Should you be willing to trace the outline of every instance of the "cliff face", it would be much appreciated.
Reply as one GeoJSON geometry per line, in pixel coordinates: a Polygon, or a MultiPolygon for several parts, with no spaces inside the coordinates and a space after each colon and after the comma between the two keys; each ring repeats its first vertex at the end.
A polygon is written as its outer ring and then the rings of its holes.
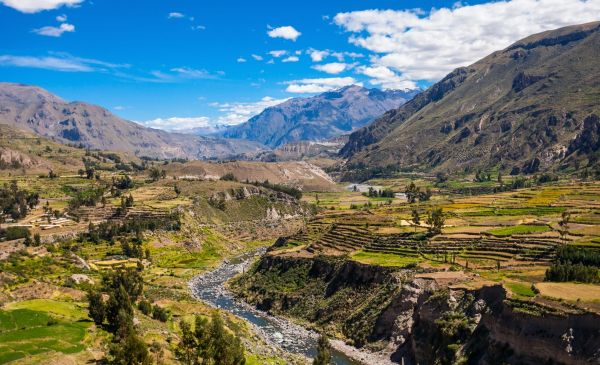
{"type": "Polygon", "coordinates": [[[267,255],[247,274],[237,279],[233,287],[237,294],[261,309],[288,316],[334,333],[340,333],[356,346],[365,347],[388,354],[393,361],[406,364],[544,364],[587,364],[600,362],[600,316],[590,313],[553,308],[534,303],[507,298],[506,292],[501,285],[485,287],[477,290],[451,289],[432,280],[416,277],[413,270],[397,270],[366,265],[338,258],[319,257],[314,259],[277,255],[267,255]]]}

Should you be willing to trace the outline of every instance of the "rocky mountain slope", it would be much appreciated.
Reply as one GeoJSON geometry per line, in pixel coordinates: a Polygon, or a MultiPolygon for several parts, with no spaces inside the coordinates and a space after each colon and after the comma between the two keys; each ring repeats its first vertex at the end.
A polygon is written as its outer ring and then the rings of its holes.
{"type": "Polygon", "coordinates": [[[306,323],[322,326],[335,333],[341,333],[354,346],[375,350],[389,358],[395,363],[408,365],[425,364],[522,364],[526,365],[549,364],[586,364],[598,362],[600,339],[598,333],[600,316],[596,313],[573,309],[566,305],[549,305],[524,301],[511,297],[500,284],[471,289],[467,286],[431,279],[427,273],[417,274],[413,271],[371,266],[339,258],[321,256],[311,259],[291,254],[285,255],[266,255],[249,271],[235,280],[232,286],[235,293],[261,310],[294,318],[306,323]]]}
{"type": "Polygon", "coordinates": [[[130,152],[140,156],[146,156],[166,158],[183,157],[194,159],[225,157],[239,154],[255,152],[262,148],[259,144],[247,141],[235,141],[169,133],[163,131],[147,128],[135,123],[121,119],[102,107],[80,102],[67,102],[43,89],[32,86],[8,83],[0,83],[0,123],[14,127],[64,143],[79,144],[95,149],[130,152]]]}
{"type": "Polygon", "coordinates": [[[390,111],[368,126],[353,133],[340,153],[349,159],[345,167],[347,178],[364,178],[404,168],[412,168],[443,171],[461,171],[476,168],[497,168],[514,174],[528,173],[560,167],[581,167],[597,163],[600,137],[600,63],[597,58],[600,45],[600,21],[545,32],[528,37],[467,67],[457,69],[398,109],[390,111]]]}
{"type": "Polygon", "coordinates": [[[307,98],[294,98],[276,106],[267,108],[263,112],[240,125],[232,127],[218,135],[226,137],[246,139],[259,142],[273,148],[291,142],[303,140],[325,140],[345,134],[365,125],[375,118],[388,110],[396,108],[412,98],[420,90],[412,90],[408,91],[369,89],[355,85],[307,98]]]}

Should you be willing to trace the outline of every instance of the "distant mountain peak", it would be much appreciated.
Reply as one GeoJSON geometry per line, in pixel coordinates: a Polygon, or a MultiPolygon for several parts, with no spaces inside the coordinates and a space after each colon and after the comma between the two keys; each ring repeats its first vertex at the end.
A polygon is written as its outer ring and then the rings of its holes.
{"type": "Polygon", "coordinates": [[[359,85],[348,85],[341,88],[310,97],[296,98],[290,99],[278,105],[266,109],[246,122],[229,128],[217,135],[232,138],[237,138],[255,141],[274,148],[290,142],[309,140],[322,141],[348,133],[367,124],[375,118],[388,110],[396,108],[411,98],[421,90],[406,91],[369,89],[359,85]]]}
{"type": "Polygon", "coordinates": [[[185,157],[192,159],[217,158],[229,157],[245,153],[254,153],[265,149],[257,143],[248,141],[232,141],[220,139],[170,133],[160,130],[148,128],[133,122],[121,119],[102,107],[77,101],[67,102],[55,95],[37,86],[9,83],[0,83],[0,123],[64,143],[80,144],[88,148],[127,152],[141,156],[168,158],[185,157]]]}

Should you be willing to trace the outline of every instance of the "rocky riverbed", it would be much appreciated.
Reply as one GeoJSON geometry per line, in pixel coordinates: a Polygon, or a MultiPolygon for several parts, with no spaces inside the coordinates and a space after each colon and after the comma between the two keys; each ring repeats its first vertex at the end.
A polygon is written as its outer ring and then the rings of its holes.
{"type": "MultiPolygon", "coordinates": [[[[226,289],[225,284],[231,278],[242,273],[257,259],[265,253],[264,249],[250,253],[245,254],[234,259],[225,261],[214,270],[195,277],[188,284],[194,297],[205,302],[210,305],[230,312],[252,324],[256,332],[269,344],[294,354],[304,356],[307,360],[316,354],[316,343],[318,335],[314,331],[308,330],[285,319],[273,316],[258,310],[246,303],[237,299],[226,289]]],[[[332,341],[334,365],[369,364],[392,364],[388,360],[367,352],[361,351],[340,341],[332,341]]]]}

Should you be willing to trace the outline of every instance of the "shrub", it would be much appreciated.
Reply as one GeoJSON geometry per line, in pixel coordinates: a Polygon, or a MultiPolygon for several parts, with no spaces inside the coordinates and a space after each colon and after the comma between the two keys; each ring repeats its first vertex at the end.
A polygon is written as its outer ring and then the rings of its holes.
{"type": "Polygon", "coordinates": [[[29,229],[25,227],[8,227],[0,233],[0,235],[3,235],[6,240],[13,240],[25,238],[25,239],[30,238],[31,235],[29,229]]]}

